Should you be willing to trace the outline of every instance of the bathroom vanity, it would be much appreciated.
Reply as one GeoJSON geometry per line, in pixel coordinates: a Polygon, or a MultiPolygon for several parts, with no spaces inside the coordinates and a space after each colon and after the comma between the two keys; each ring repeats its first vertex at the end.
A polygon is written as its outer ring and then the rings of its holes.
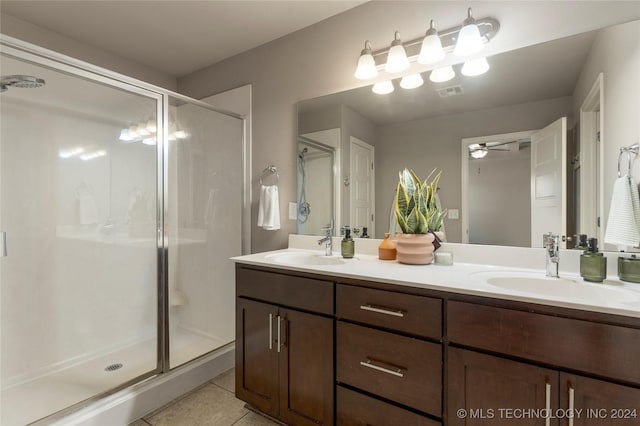
{"type": "MultiPolygon", "coordinates": [[[[237,296],[236,396],[258,409],[291,425],[525,425],[638,425],[640,421],[640,313],[638,301],[608,302],[599,294],[601,307],[586,309],[559,300],[534,300],[508,291],[488,290],[469,276],[505,273],[510,269],[468,265],[415,267],[363,257],[348,264],[322,265],[279,264],[267,253],[236,258],[237,296]]],[[[630,286],[632,299],[636,289],[630,286]]]]}

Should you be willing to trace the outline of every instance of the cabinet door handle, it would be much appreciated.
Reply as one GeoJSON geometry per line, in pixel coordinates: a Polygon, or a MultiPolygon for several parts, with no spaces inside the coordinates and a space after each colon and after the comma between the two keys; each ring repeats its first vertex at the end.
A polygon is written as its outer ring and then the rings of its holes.
{"type": "Polygon", "coordinates": [[[281,317],[279,314],[277,317],[277,352],[280,353],[281,351],[281,317]]]}
{"type": "Polygon", "coordinates": [[[546,382],[545,389],[545,409],[546,407],[545,416],[545,426],[550,426],[551,418],[550,413],[551,415],[551,384],[547,383],[546,382]]]}
{"type": "Polygon", "coordinates": [[[575,405],[575,391],[574,389],[571,385],[569,388],[569,411],[568,426],[573,426],[574,424],[574,417],[575,411],[574,413],[575,405]]]}
{"type": "Polygon", "coordinates": [[[361,361],[359,365],[392,375],[399,377],[404,377],[403,370],[402,368],[378,361],[370,360],[372,359],[367,359],[367,361],[361,361]],[[386,368],[380,364],[385,365],[392,368],[386,368]]]}
{"type": "Polygon", "coordinates": [[[269,313],[269,350],[272,350],[273,344],[273,328],[272,330],[273,322],[273,314],[269,313]]]}
{"type": "Polygon", "coordinates": [[[6,232],[2,231],[0,231],[0,246],[1,244],[0,253],[0,257],[7,257],[7,247],[6,232]]]}
{"type": "Polygon", "coordinates": [[[359,306],[361,310],[364,310],[379,313],[394,316],[400,317],[404,317],[404,311],[396,309],[388,308],[380,306],[368,304],[359,306]]]}

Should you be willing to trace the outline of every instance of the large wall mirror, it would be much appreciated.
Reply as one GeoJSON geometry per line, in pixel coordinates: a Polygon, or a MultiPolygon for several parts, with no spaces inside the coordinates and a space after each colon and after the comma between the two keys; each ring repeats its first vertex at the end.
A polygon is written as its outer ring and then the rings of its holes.
{"type": "MultiPolygon", "coordinates": [[[[444,225],[447,241],[470,243],[538,247],[542,246],[542,233],[550,231],[567,236],[583,233],[603,239],[620,148],[638,143],[640,108],[640,20],[490,56],[490,70],[481,76],[467,77],[460,74],[460,65],[453,65],[457,77],[445,83],[432,83],[423,72],[424,85],[412,90],[403,89],[394,81],[395,91],[386,95],[376,95],[367,86],[298,103],[298,149],[301,153],[310,141],[340,154],[324,176],[307,176],[303,186],[308,194],[314,184],[335,189],[314,204],[331,206],[336,223],[369,228],[371,237],[382,238],[393,226],[392,205],[399,171],[408,166],[424,178],[435,168],[443,170],[439,192],[442,206],[450,211],[444,225]],[[545,158],[555,158],[553,167],[546,165],[545,158]],[[484,156],[471,154],[479,149],[486,152],[484,156]]],[[[313,227],[306,227],[303,233],[319,235],[324,232],[313,227]]],[[[631,165],[636,178],[640,177],[640,160],[631,165]]],[[[328,213],[319,223],[323,226],[331,219],[328,213]]],[[[315,209],[311,202],[310,222],[315,209]]]]}

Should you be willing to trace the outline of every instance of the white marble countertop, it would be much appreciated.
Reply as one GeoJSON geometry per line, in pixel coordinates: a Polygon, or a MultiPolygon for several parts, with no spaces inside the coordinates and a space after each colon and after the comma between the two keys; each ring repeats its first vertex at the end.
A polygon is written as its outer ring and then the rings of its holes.
{"type": "MultiPolygon", "coordinates": [[[[348,278],[457,293],[547,305],[640,318],[640,284],[626,283],[610,277],[601,284],[587,283],[577,273],[560,271],[560,279],[546,278],[544,270],[518,267],[457,262],[450,266],[434,264],[426,265],[407,265],[392,261],[380,261],[376,255],[368,254],[359,254],[356,248],[356,257],[334,265],[316,265],[281,263],[277,260],[281,253],[298,253],[302,256],[322,256],[325,251],[293,248],[279,250],[235,257],[231,259],[238,263],[279,269],[287,271],[307,272],[332,277],[348,278]],[[524,289],[514,288],[511,283],[520,279],[539,285],[533,292],[530,285],[524,289]]],[[[339,255],[334,254],[335,260],[343,260],[339,255]]]]}

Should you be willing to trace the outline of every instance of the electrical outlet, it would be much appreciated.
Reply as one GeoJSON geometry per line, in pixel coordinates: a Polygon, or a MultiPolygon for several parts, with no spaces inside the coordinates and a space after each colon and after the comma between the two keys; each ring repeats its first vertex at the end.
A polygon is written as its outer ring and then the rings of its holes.
{"type": "Polygon", "coordinates": [[[296,220],[297,218],[297,203],[293,202],[289,202],[289,211],[288,216],[290,220],[296,220]]]}
{"type": "Polygon", "coordinates": [[[457,209],[449,209],[448,212],[448,218],[451,219],[459,219],[459,210],[457,209]]]}

